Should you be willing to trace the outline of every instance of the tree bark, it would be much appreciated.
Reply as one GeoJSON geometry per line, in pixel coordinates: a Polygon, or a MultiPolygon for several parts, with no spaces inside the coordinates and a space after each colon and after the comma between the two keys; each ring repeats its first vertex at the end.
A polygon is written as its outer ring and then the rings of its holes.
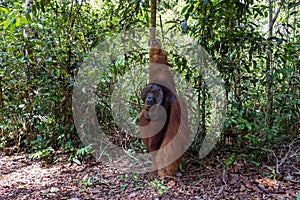
{"type": "Polygon", "coordinates": [[[156,6],[157,8],[156,4],[156,0],[151,0],[151,8],[150,13],[151,11],[150,26],[150,48],[153,48],[155,44],[156,40],[156,6]]]}

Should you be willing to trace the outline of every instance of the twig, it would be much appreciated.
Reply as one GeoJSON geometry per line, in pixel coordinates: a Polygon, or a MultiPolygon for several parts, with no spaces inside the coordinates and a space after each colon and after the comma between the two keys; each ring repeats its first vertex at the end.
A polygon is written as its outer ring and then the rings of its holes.
{"type": "Polygon", "coordinates": [[[284,164],[285,160],[286,161],[292,150],[293,145],[297,142],[298,138],[297,138],[293,140],[289,146],[287,153],[286,152],[284,156],[279,162],[278,158],[274,152],[275,151],[272,151],[274,158],[275,156],[276,162],[276,173],[279,173],[279,167],[284,164]]]}
{"type": "Polygon", "coordinates": [[[226,187],[227,187],[227,183],[225,179],[226,173],[226,169],[224,167],[223,172],[222,180],[226,187]]]}

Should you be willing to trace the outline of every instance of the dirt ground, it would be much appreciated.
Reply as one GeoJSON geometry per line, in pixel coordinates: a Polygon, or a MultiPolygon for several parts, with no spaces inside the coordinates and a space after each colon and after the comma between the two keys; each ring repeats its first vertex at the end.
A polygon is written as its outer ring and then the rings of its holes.
{"type": "Polygon", "coordinates": [[[191,157],[186,160],[182,167],[182,169],[176,176],[161,180],[149,173],[143,174],[123,174],[113,169],[102,162],[91,162],[81,165],[71,164],[70,166],[66,160],[66,156],[62,156],[58,163],[51,165],[46,165],[41,161],[35,161],[24,155],[16,155],[10,156],[0,155],[0,200],[13,199],[11,200],[20,199],[68,199],[72,200],[95,199],[192,199],[200,200],[201,199],[295,199],[299,199],[300,185],[300,163],[295,159],[299,154],[299,142],[298,145],[286,146],[278,152],[271,152],[269,160],[257,166],[245,159],[237,157],[231,165],[227,167],[224,166],[224,161],[230,154],[224,155],[219,152],[214,153],[199,162],[191,157]]]}

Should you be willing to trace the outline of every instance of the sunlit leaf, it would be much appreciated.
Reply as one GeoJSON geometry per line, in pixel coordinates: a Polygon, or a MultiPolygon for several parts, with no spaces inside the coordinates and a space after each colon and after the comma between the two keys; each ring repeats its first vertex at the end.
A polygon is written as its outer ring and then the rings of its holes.
{"type": "Polygon", "coordinates": [[[6,16],[9,12],[7,8],[1,7],[0,6],[0,10],[6,14],[6,16]]]}
{"type": "Polygon", "coordinates": [[[20,26],[21,18],[19,17],[16,18],[16,24],[15,22],[16,27],[19,27],[20,26]]]}
{"type": "Polygon", "coordinates": [[[3,27],[4,30],[8,28],[10,24],[10,19],[7,19],[4,24],[3,27]]]}

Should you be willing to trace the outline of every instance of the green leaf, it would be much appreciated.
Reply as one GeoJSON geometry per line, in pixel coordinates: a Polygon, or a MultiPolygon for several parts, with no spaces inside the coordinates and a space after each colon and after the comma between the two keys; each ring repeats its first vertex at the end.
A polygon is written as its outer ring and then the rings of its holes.
{"type": "Polygon", "coordinates": [[[21,18],[19,17],[17,17],[16,21],[15,26],[18,27],[20,26],[21,18]]]}
{"type": "Polygon", "coordinates": [[[182,10],[181,13],[183,16],[189,7],[189,5],[185,6],[182,10]]]}
{"type": "Polygon", "coordinates": [[[226,120],[225,123],[225,127],[228,128],[230,127],[231,123],[230,121],[226,120]]]}
{"type": "Polygon", "coordinates": [[[260,163],[256,162],[257,161],[250,160],[251,163],[258,167],[259,165],[260,167],[260,163]]]}
{"type": "Polygon", "coordinates": [[[6,30],[10,24],[10,19],[7,19],[4,24],[3,27],[4,30],[6,30]]]}
{"type": "Polygon", "coordinates": [[[3,12],[7,15],[9,12],[7,8],[1,7],[0,10],[3,12]]]}
{"type": "Polygon", "coordinates": [[[125,174],[124,176],[123,174],[119,176],[119,179],[122,180],[125,178],[125,174]]]}
{"type": "Polygon", "coordinates": [[[22,23],[27,24],[28,24],[28,21],[26,17],[24,15],[21,19],[22,23]]]}
{"type": "Polygon", "coordinates": [[[26,13],[26,17],[27,21],[32,19],[31,18],[31,17],[29,13],[26,13]]]}
{"type": "Polygon", "coordinates": [[[236,156],[236,155],[237,154],[233,153],[224,161],[224,165],[227,166],[231,165],[234,161],[236,156]]]}
{"type": "Polygon", "coordinates": [[[241,130],[245,128],[245,124],[240,124],[237,126],[239,127],[237,128],[241,130]]]}
{"type": "Polygon", "coordinates": [[[127,188],[128,184],[125,184],[120,186],[120,190],[123,191],[127,188]]]}
{"type": "Polygon", "coordinates": [[[10,30],[13,31],[15,28],[15,23],[10,26],[10,30]]]}
{"type": "Polygon", "coordinates": [[[35,126],[35,128],[42,132],[46,130],[45,129],[43,126],[39,125],[35,126]]]}
{"type": "Polygon", "coordinates": [[[247,122],[246,125],[246,126],[248,130],[252,130],[252,128],[251,124],[247,122]]]}

